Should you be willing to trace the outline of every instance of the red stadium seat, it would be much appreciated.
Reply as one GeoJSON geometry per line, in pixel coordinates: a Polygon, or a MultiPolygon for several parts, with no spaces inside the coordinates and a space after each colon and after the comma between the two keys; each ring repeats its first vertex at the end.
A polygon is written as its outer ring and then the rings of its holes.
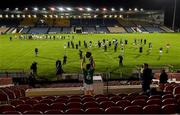
{"type": "Polygon", "coordinates": [[[87,110],[85,109],[89,108],[97,108],[99,105],[95,102],[91,101],[93,102],[87,102],[83,104],[83,109],[87,110]]]}
{"type": "Polygon", "coordinates": [[[12,100],[11,103],[11,105],[16,106],[20,104],[24,104],[26,103],[22,100],[12,100]]]}
{"type": "Polygon", "coordinates": [[[33,105],[33,109],[35,110],[39,110],[39,111],[43,112],[47,110],[49,110],[49,108],[48,104],[44,103],[41,103],[33,105]]]}
{"type": "Polygon", "coordinates": [[[38,102],[40,103],[44,103],[49,104],[49,105],[53,103],[53,100],[49,99],[43,99],[38,102]]]}
{"type": "Polygon", "coordinates": [[[172,93],[174,88],[172,85],[169,85],[165,86],[163,91],[165,92],[169,92],[172,93]]]}
{"type": "Polygon", "coordinates": [[[93,96],[96,98],[108,98],[106,96],[102,94],[98,94],[98,95],[93,96]]]}
{"type": "Polygon", "coordinates": [[[85,110],[85,113],[88,114],[103,114],[104,112],[105,111],[101,108],[89,108],[85,110]]]}
{"type": "Polygon", "coordinates": [[[145,95],[139,95],[134,98],[136,99],[142,99],[147,100],[149,97],[145,95]]]}
{"type": "Polygon", "coordinates": [[[116,106],[112,106],[114,107],[110,107],[105,110],[105,114],[123,114],[124,112],[122,107],[116,106]]]}
{"type": "Polygon", "coordinates": [[[77,95],[71,95],[73,96],[69,96],[69,98],[81,98],[81,96],[77,95]]]}
{"type": "Polygon", "coordinates": [[[180,100],[180,94],[177,94],[174,96],[176,100],[180,100]]]}
{"type": "Polygon", "coordinates": [[[54,103],[59,102],[63,103],[67,103],[68,101],[68,100],[61,98],[56,98],[58,99],[54,100],[54,103]]]}
{"type": "Polygon", "coordinates": [[[83,114],[84,112],[82,109],[78,108],[70,108],[72,109],[67,109],[65,113],[70,114],[83,114]]]}
{"type": "Polygon", "coordinates": [[[59,103],[61,102],[57,103],[53,103],[50,105],[50,109],[53,110],[63,110],[63,111],[66,109],[66,105],[63,103],[59,103]]]}
{"type": "Polygon", "coordinates": [[[81,108],[82,106],[80,102],[70,102],[67,104],[67,108],[70,108],[68,109],[73,108],[81,108]]]}
{"type": "Polygon", "coordinates": [[[175,97],[171,94],[166,94],[162,96],[162,99],[170,98],[174,98],[175,97]]]}
{"type": "Polygon", "coordinates": [[[161,96],[159,95],[153,95],[148,98],[150,99],[161,99],[161,96]]]}
{"type": "Polygon", "coordinates": [[[68,102],[81,102],[81,99],[79,98],[69,98],[68,102]]]}
{"type": "Polygon", "coordinates": [[[16,106],[16,110],[23,113],[24,112],[30,110],[32,110],[33,109],[31,105],[27,104],[21,104],[16,106]]]}
{"type": "Polygon", "coordinates": [[[147,99],[146,105],[155,105],[153,104],[161,105],[161,99],[149,99],[148,101],[147,99]]]}
{"type": "Polygon", "coordinates": [[[179,94],[180,94],[180,86],[178,86],[173,89],[173,93],[174,95],[179,94]]]}
{"type": "Polygon", "coordinates": [[[22,114],[42,114],[42,112],[37,110],[29,110],[27,111],[26,111],[22,114]]]}
{"type": "Polygon", "coordinates": [[[43,113],[46,114],[62,114],[65,113],[61,110],[47,110],[43,113]]]}
{"type": "Polygon", "coordinates": [[[57,98],[54,96],[48,96],[43,98],[46,99],[55,100],[57,98]]]}
{"type": "Polygon", "coordinates": [[[159,105],[146,105],[148,106],[144,106],[143,109],[143,114],[160,114],[161,112],[161,106],[159,105]]]}
{"type": "Polygon", "coordinates": [[[143,99],[136,99],[132,101],[131,104],[132,105],[138,105],[142,107],[144,107],[146,105],[146,101],[143,99]]]}
{"type": "Polygon", "coordinates": [[[20,112],[16,111],[7,111],[3,112],[3,114],[22,114],[20,112]]]}
{"type": "Polygon", "coordinates": [[[163,100],[162,101],[162,105],[172,104],[176,104],[176,100],[173,98],[168,98],[163,100]]]}
{"type": "Polygon", "coordinates": [[[29,99],[25,101],[25,104],[28,104],[33,105],[38,103],[39,101],[35,99],[29,99]]]}
{"type": "Polygon", "coordinates": [[[125,114],[141,114],[142,112],[142,107],[138,106],[134,105],[136,106],[129,106],[124,109],[125,114]]]}
{"type": "Polygon", "coordinates": [[[9,105],[5,104],[7,105],[0,105],[0,113],[7,111],[16,111],[15,107],[13,105],[9,105]]]}
{"type": "Polygon", "coordinates": [[[93,98],[93,96],[89,95],[84,95],[80,98],[84,99],[82,98],[93,98]]]}
{"type": "Polygon", "coordinates": [[[116,105],[121,107],[124,108],[131,105],[131,102],[128,100],[121,100],[117,102],[116,105]]]}
{"type": "Polygon", "coordinates": [[[115,103],[111,101],[106,101],[102,102],[99,104],[101,108],[105,109],[104,110],[110,107],[115,106],[115,103]]]}
{"type": "Polygon", "coordinates": [[[95,99],[97,100],[96,101],[99,103],[100,103],[104,101],[109,101],[109,99],[105,97],[99,97],[95,99]]]}
{"type": "Polygon", "coordinates": [[[2,89],[6,94],[7,95],[9,100],[13,99],[17,98],[16,97],[13,91],[7,88],[2,88],[2,89]]]}
{"type": "Polygon", "coordinates": [[[108,94],[107,97],[109,98],[118,96],[115,94],[108,94]]]}
{"type": "Polygon", "coordinates": [[[95,101],[94,98],[90,97],[85,97],[87,98],[84,98],[81,100],[84,104],[86,102],[90,102],[95,101]]]}
{"type": "Polygon", "coordinates": [[[8,96],[5,92],[0,90],[0,104],[1,102],[5,102],[9,101],[9,97],[8,96]]]}
{"type": "Polygon", "coordinates": [[[112,96],[114,97],[110,97],[109,100],[114,102],[115,103],[121,100],[122,98],[119,96],[112,96]]]}
{"type": "Polygon", "coordinates": [[[163,114],[175,114],[177,112],[177,108],[176,104],[169,104],[162,106],[162,108],[161,109],[163,114]]]}

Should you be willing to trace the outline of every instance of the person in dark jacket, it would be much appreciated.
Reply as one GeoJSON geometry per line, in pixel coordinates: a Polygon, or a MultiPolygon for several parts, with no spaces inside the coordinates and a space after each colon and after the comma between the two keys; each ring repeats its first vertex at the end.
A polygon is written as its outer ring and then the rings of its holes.
{"type": "Polygon", "coordinates": [[[32,72],[33,75],[37,75],[37,62],[33,62],[30,68],[32,72]]]}
{"type": "Polygon", "coordinates": [[[63,72],[61,61],[58,59],[56,62],[56,71],[57,79],[58,81],[61,77],[62,79],[62,75],[64,71],[63,72]]]}
{"type": "Polygon", "coordinates": [[[164,87],[164,85],[166,82],[167,84],[168,76],[164,69],[161,71],[159,82],[159,86],[162,91],[164,87]]]}
{"type": "Polygon", "coordinates": [[[152,69],[149,69],[148,64],[146,63],[144,63],[144,67],[143,72],[141,77],[142,83],[142,89],[145,93],[146,92],[150,91],[150,85],[152,81],[152,77],[153,79],[152,74],[152,69]]]}

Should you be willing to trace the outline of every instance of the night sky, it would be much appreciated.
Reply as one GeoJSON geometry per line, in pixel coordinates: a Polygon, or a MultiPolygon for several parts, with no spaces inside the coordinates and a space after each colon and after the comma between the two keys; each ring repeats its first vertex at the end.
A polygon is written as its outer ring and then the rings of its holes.
{"type": "MultiPolygon", "coordinates": [[[[155,10],[164,10],[165,12],[165,25],[170,26],[172,25],[173,12],[174,4],[174,0],[0,0],[0,7],[1,9],[5,9],[6,7],[13,8],[18,7],[23,9],[26,7],[36,7],[34,6],[41,7],[49,7],[62,6],[83,7],[85,6],[99,8],[105,8],[103,7],[111,8],[113,7],[118,8],[122,7],[125,9],[131,8],[135,8],[136,7],[140,9],[141,8],[155,10]]],[[[177,0],[177,4],[176,21],[176,27],[180,27],[180,0],[177,0]]]]}

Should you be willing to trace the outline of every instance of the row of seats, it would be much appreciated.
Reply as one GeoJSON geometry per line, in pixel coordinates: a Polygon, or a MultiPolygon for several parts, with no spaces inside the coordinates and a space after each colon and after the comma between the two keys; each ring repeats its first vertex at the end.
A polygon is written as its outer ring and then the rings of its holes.
{"type": "MultiPolygon", "coordinates": [[[[5,105],[0,107],[0,108],[2,111],[3,109],[2,114],[21,114],[19,113],[28,114],[43,114],[41,113],[48,114],[59,114],[63,113],[74,114],[84,114],[82,113],[91,114],[104,114],[102,113],[111,114],[143,114],[141,113],[148,114],[162,114],[160,113],[167,114],[173,114],[177,113],[177,106],[174,104],[168,104],[164,106],[154,105],[148,105],[142,108],[142,107],[137,105],[129,106],[123,108],[119,106],[111,106],[105,109],[105,110],[95,105],[93,106],[95,107],[89,107],[85,109],[80,108],[78,107],[74,108],[70,108],[65,110],[64,111],[62,107],[65,105],[58,103],[56,103],[49,106],[47,104],[41,103],[42,104],[37,104],[33,106],[26,104],[22,104],[15,107],[10,105],[5,105]]],[[[88,104],[87,102],[86,104],[88,104]]]]}

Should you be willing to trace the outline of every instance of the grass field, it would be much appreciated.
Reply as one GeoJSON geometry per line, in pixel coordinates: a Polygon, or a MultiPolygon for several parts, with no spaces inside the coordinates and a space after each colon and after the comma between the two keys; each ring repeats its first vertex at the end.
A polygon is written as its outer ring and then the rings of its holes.
{"type": "MultiPolygon", "coordinates": [[[[180,69],[180,34],[161,34],[156,33],[152,34],[89,34],[85,35],[79,34],[72,34],[76,38],[73,40],[76,44],[80,39],[82,44],[80,48],[82,49],[84,54],[91,49],[85,49],[83,45],[83,41],[85,40],[89,43],[90,39],[93,43],[99,40],[101,41],[105,38],[106,39],[113,40],[113,38],[117,38],[119,42],[121,38],[128,39],[128,45],[125,46],[124,61],[124,67],[119,69],[125,73],[130,73],[135,66],[141,64],[145,62],[149,64],[151,68],[152,67],[160,67],[169,64],[171,64],[180,69]],[[143,38],[147,38],[147,44],[143,46],[143,53],[139,54],[139,48],[134,48],[132,44],[134,40],[134,38],[138,39],[143,38]],[[149,55],[147,52],[148,48],[148,42],[152,42],[152,51],[149,55]],[[159,48],[163,46],[163,55],[159,58],[159,48]],[[170,44],[169,53],[166,53],[166,44],[170,44]]],[[[57,59],[63,59],[64,51],[64,44],[70,39],[72,35],[66,35],[66,40],[57,39],[59,40],[24,40],[14,39],[11,41],[9,40],[9,36],[15,36],[13,35],[0,35],[0,69],[23,69],[29,72],[31,63],[35,60],[38,64],[38,75],[45,77],[51,80],[56,79],[55,74],[55,63],[57,59]],[[39,48],[39,56],[37,57],[34,56],[34,48],[39,48]]],[[[116,68],[118,68],[118,58],[117,58],[120,53],[120,47],[118,44],[118,49],[115,54],[113,50],[113,46],[107,49],[107,52],[104,52],[104,49],[93,46],[91,50],[96,64],[96,72],[106,72],[108,67],[110,69],[107,71],[112,71],[116,68]]],[[[80,66],[80,61],[78,53],[79,53],[77,49],[68,48],[66,49],[67,59],[67,64],[62,67],[66,73],[81,73],[80,66]]],[[[59,34],[55,36],[62,36],[62,34],[59,34]]]]}

